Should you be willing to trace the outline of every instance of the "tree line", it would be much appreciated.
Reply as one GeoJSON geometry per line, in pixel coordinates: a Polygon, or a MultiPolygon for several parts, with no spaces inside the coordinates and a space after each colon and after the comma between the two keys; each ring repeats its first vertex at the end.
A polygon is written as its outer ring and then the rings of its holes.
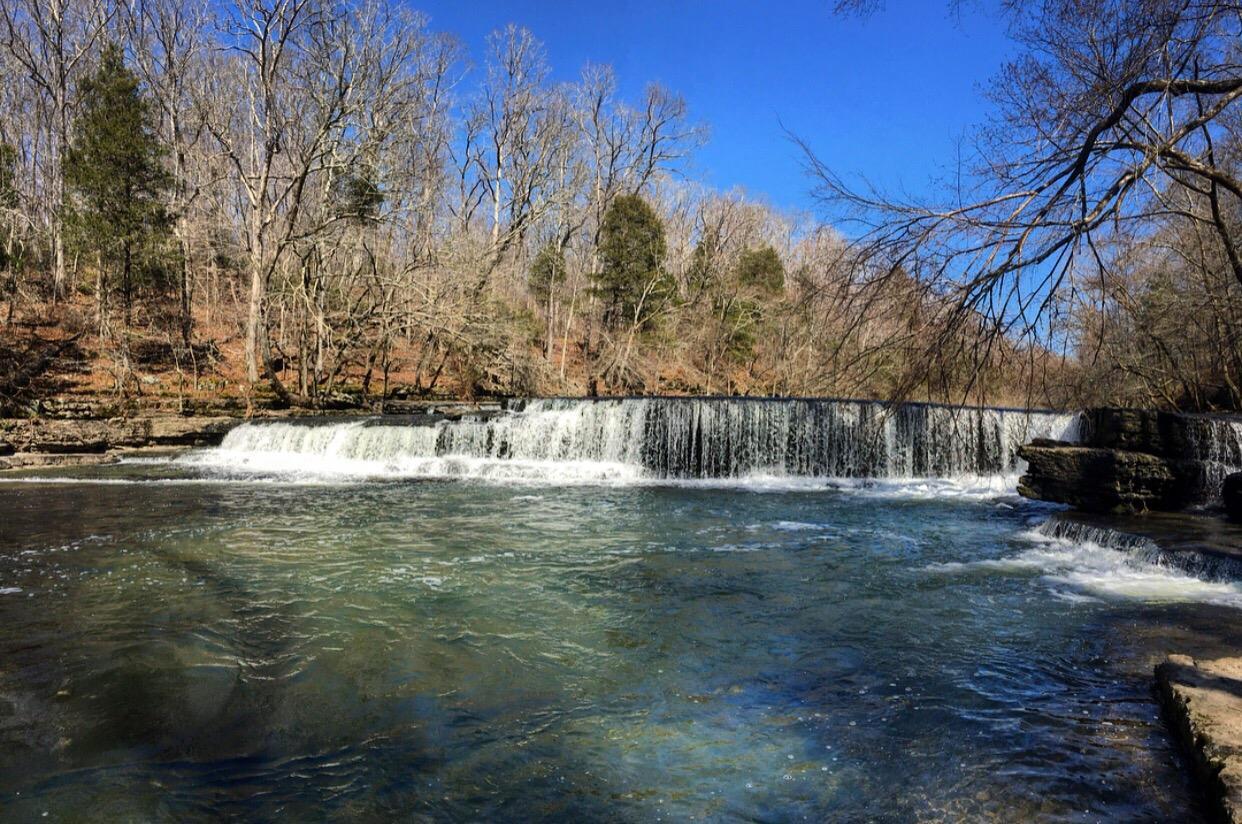
{"type": "Polygon", "coordinates": [[[1097,3],[1097,25],[1078,33],[1056,2],[1017,17],[1030,61],[1002,71],[994,93],[1011,122],[980,137],[994,140],[972,179],[993,190],[969,208],[905,203],[848,187],[804,145],[824,203],[851,205],[862,229],[779,210],[737,191],[716,191],[691,179],[693,153],[708,135],[679,94],[654,83],[627,100],[610,66],[586,65],[574,82],[554,82],[542,43],[519,25],[495,31],[479,56],[398,0],[128,0],[0,0],[0,296],[4,337],[60,334],[81,342],[116,394],[141,394],[171,368],[179,392],[230,393],[283,405],[326,406],[348,399],[380,405],[399,393],[509,394],[686,392],[904,397],[1061,405],[1104,396],[1171,405],[1237,405],[1239,304],[1226,267],[1238,219],[1235,51],[1226,36],[1238,10],[1222,3],[1176,66],[1200,79],[1129,99],[1127,87],[1164,65],[1136,59],[1187,41],[1185,19],[1137,39],[1142,14],[1111,22],[1112,3],[1097,3]],[[1152,134],[1184,130],[1193,136],[1146,163],[1142,184],[1157,204],[1139,220],[1112,208],[1105,173],[1121,177],[1129,197],[1141,186],[1131,167],[1152,153],[1152,134]],[[1155,323],[1167,307],[1194,305],[1192,335],[1155,323]],[[1093,74],[1126,71],[1105,88],[1093,74]],[[1160,114],[1175,93],[1178,116],[1160,114]]]}

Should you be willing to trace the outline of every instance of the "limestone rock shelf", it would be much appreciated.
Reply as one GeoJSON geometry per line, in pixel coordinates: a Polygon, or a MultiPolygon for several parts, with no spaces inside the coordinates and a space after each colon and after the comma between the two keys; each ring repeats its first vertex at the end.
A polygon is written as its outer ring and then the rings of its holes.
{"type": "Polygon", "coordinates": [[[1018,491],[1027,497],[1070,505],[1085,512],[1110,513],[1140,513],[1150,511],[1177,511],[1193,505],[1215,505],[1221,502],[1225,476],[1242,467],[1242,420],[1234,416],[1190,415],[1156,411],[1102,408],[1084,411],[1080,442],[1072,444],[1038,439],[1018,450],[1029,468],[1019,482],[1018,491]]]}
{"type": "Polygon", "coordinates": [[[152,416],[148,417],[101,420],[41,419],[0,419],[0,469],[13,469],[78,465],[111,462],[124,452],[217,444],[239,420],[227,417],[152,416]]]}
{"type": "Polygon", "coordinates": [[[1088,512],[1135,512],[1179,509],[1187,503],[1185,494],[1189,486],[1183,477],[1185,467],[1157,456],[1139,452],[1038,441],[1020,448],[1019,454],[1028,464],[1028,469],[1017,484],[1019,493],[1030,498],[1068,504],[1088,512]]]}
{"type": "Polygon", "coordinates": [[[1189,753],[1199,777],[1223,820],[1235,824],[1242,824],[1242,658],[1235,657],[1210,660],[1197,660],[1181,655],[1174,655],[1156,667],[1157,686],[1168,722],[1189,753]]]}
{"type": "MultiPolygon", "coordinates": [[[[230,430],[249,419],[238,416],[218,415],[212,416],[161,414],[149,414],[127,417],[99,418],[0,418],[0,470],[110,463],[133,451],[164,450],[218,445],[230,430]]],[[[416,419],[422,423],[460,418],[464,415],[485,416],[499,413],[500,405],[496,403],[450,402],[420,402],[409,406],[411,413],[378,417],[359,411],[346,415],[329,415],[288,412],[277,415],[265,414],[261,417],[295,420],[306,425],[326,424],[365,417],[398,426],[416,419]]]]}
{"type": "Polygon", "coordinates": [[[195,417],[161,416],[99,420],[36,419],[0,419],[0,454],[29,453],[71,454],[106,452],[111,449],[153,446],[191,446],[218,443],[227,431],[239,421],[233,417],[195,417]]]}

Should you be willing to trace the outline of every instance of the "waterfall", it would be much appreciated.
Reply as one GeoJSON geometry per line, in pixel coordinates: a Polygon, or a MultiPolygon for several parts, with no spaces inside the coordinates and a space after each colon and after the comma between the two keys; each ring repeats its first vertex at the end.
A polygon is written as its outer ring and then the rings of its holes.
{"type": "Polygon", "coordinates": [[[1196,416],[1188,418],[1187,435],[1189,459],[1197,462],[1200,468],[1195,498],[1208,504],[1219,504],[1222,485],[1226,476],[1232,473],[1242,471],[1242,421],[1235,419],[1196,416]]]}
{"type": "Polygon", "coordinates": [[[1075,440],[1079,416],[1055,412],[917,404],[889,407],[879,402],[809,399],[666,398],[588,399],[539,399],[513,403],[499,415],[466,416],[458,420],[410,421],[374,418],[327,422],[246,423],[231,431],[218,449],[195,454],[190,462],[271,470],[295,469],[423,476],[485,475],[507,477],[535,473],[551,478],[601,477],[667,479],[745,478],[750,476],[886,478],[1007,474],[1022,469],[1015,449],[1035,437],[1075,440]]]}

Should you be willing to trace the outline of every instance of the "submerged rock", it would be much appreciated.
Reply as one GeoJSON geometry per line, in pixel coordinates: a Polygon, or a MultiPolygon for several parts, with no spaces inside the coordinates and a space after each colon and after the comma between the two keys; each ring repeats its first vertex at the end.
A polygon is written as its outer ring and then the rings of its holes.
{"type": "Polygon", "coordinates": [[[1200,661],[1181,655],[1174,655],[1156,667],[1155,673],[1159,693],[1170,726],[1189,752],[1199,776],[1223,820],[1236,824],[1242,824],[1242,659],[1237,657],[1200,661]]]}

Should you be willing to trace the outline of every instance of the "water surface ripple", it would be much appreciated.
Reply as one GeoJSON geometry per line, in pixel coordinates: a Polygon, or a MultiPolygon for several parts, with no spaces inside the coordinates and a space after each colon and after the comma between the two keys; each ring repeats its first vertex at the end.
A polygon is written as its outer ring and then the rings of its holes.
{"type": "Polygon", "coordinates": [[[1106,548],[1044,539],[1030,529],[1045,513],[1007,495],[941,496],[920,487],[817,486],[761,491],[688,485],[549,485],[428,481],[301,485],[232,482],[164,483],[203,477],[199,468],[134,465],[80,471],[58,483],[0,481],[0,808],[16,820],[191,820],[212,818],[506,820],[1195,820],[1201,815],[1150,694],[1150,666],[1184,638],[1226,637],[1241,615],[1242,587],[1230,581],[1203,581],[1106,548]]]}

